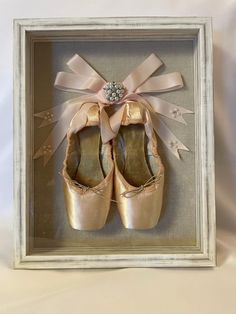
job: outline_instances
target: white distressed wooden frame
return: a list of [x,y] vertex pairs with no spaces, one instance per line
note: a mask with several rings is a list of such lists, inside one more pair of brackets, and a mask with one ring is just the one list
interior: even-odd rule
[[[132,18],[79,18],[57,19],[27,19],[15,20],[14,27],[15,34],[14,49],[15,54],[14,83],[14,127],[15,149],[14,155],[15,205],[15,268],[105,268],[128,267],[182,267],[215,266],[215,201],[214,178],[214,147],[213,124],[213,96],[212,73],[212,34],[210,18],[188,17],[146,17]],[[30,49],[30,37],[39,35],[50,38],[56,35],[62,38],[77,36],[81,30],[85,31],[87,38],[95,37],[98,30],[103,31],[104,37],[111,38],[114,31],[130,40],[137,35],[139,30],[146,30],[145,38],[181,39],[192,38],[197,46],[195,58],[196,73],[195,82],[196,97],[198,97],[198,108],[195,108],[196,119],[196,164],[197,216],[198,245],[194,247],[187,247],[167,249],[163,247],[163,253],[153,254],[110,254],[106,253],[97,255],[77,255],[73,254],[67,255],[31,254],[28,250],[29,242],[28,233],[29,209],[32,205],[30,197],[30,175],[32,158],[27,151],[30,139],[27,116],[29,115],[28,100],[30,96],[27,92],[30,83],[26,75],[26,66],[31,61],[27,59],[27,49]]]

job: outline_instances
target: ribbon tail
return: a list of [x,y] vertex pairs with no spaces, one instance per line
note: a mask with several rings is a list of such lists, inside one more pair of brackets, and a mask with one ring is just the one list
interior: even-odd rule
[[44,158],[44,165],[46,165],[49,160],[61,143],[66,135],[70,122],[76,113],[81,107],[83,103],[84,102],[80,102],[78,103],[74,103],[73,106],[69,106],[63,113],[60,118],[60,119],[55,126],[47,138],[41,146],[36,152],[34,156],[34,159],[39,159],[42,155]]
[[39,126],[39,128],[47,126],[60,120],[65,111],[72,109],[69,107],[74,107],[75,105],[79,111],[78,105],[80,102],[80,106],[82,106],[83,102],[88,101],[92,101],[96,102],[97,100],[96,96],[87,95],[83,95],[70,100],[66,101],[63,103],[56,106],[54,106],[47,110],[42,111],[33,115],[36,116],[34,117],[43,119],[42,123]]
[[112,137],[116,136],[119,130],[121,125],[124,112],[125,108],[126,105],[124,103],[110,118],[110,124],[111,128],[113,131],[114,136]]
[[151,113],[151,117],[154,129],[160,138],[167,147],[177,159],[181,159],[180,158],[179,150],[182,150],[189,151],[189,149],[174,135],[162,120],[162,119],[155,114],[153,113]]
[[190,110],[183,108],[185,107],[178,106],[174,104],[157,97],[144,95],[146,96],[142,97],[145,98],[149,103],[152,107],[155,112],[160,114],[171,119],[179,122],[186,125],[187,124],[183,117],[183,114],[193,114],[194,112]]
[[34,116],[43,120],[39,126],[39,128],[49,125],[59,120],[60,112],[63,111],[64,104],[59,104],[61,105],[55,106],[47,110],[45,110],[41,112],[34,114]]
[[100,103],[100,127],[102,142],[105,143],[109,142],[112,138],[114,138],[116,134],[113,131],[110,124],[110,120],[103,106]]
[[53,129],[52,131],[44,142],[35,154],[33,159],[37,159],[43,156],[44,158],[44,163],[43,161],[44,166],[45,166],[60,144],[63,140],[66,135],[67,131],[67,127],[65,125],[70,122],[68,121],[60,120]]

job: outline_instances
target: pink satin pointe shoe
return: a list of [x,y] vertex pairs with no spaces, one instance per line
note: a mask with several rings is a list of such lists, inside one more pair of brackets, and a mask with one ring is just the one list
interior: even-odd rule
[[101,229],[105,224],[109,212],[113,186],[113,180],[114,164],[112,159],[111,144],[102,144],[99,126],[100,117],[98,104],[86,104],[88,109],[82,116],[83,123],[79,115],[73,119],[67,136],[68,144],[62,174],[64,181],[64,189],[65,203],[70,224],[72,228],[79,230],[94,230]]
[[149,114],[145,108],[138,102],[129,101],[125,106],[121,126],[118,135],[113,141],[113,150],[115,166],[115,177],[114,177],[116,201],[122,222],[125,228],[132,229],[149,229],[155,227],[158,222],[161,213],[164,181],[164,168],[157,150],[157,142],[155,134],[152,128]]

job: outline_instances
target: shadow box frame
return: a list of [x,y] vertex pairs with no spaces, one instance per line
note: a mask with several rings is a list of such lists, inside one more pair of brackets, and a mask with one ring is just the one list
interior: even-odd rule
[[[15,235],[15,255],[14,264],[15,268],[37,269],[58,268],[110,268],[133,267],[198,267],[215,266],[216,262],[215,241],[215,201],[214,178],[214,145],[213,122],[213,92],[212,33],[211,18],[199,17],[114,17],[110,18],[73,18],[51,19],[18,19],[14,21],[14,161]],[[33,155],[31,125],[32,106],[30,61],[32,52],[31,45],[35,38],[45,39],[50,38],[65,39],[77,36],[91,40],[100,32],[104,40],[113,40],[114,34],[129,41],[135,40],[137,35],[144,44],[147,38],[162,40],[192,40],[195,46],[194,53],[194,99],[197,99],[197,105],[194,109],[195,115],[195,165],[196,177],[195,181],[196,197],[196,224],[197,240],[195,246],[159,247],[157,251],[124,252],[119,254],[105,250],[101,253],[91,252],[80,254],[71,253],[69,248],[62,254],[43,250],[35,251],[31,248],[32,243],[29,236],[33,202],[31,196]]]

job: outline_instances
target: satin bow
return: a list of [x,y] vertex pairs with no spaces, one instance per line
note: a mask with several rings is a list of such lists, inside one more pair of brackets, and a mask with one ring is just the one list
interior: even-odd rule
[[57,123],[43,144],[34,155],[34,159],[44,156],[44,166],[63,140],[69,129],[72,121],[76,118],[78,125],[77,130],[83,128],[86,124],[86,113],[94,102],[97,104],[100,110],[100,128],[102,141],[105,143],[115,137],[120,127],[125,106],[125,102],[129,100],[141,102],[149,111],[153,127],[158,135],[164,143],[177,158],[179,158],[179,149],[188,151],[189,150],[169,129],[157,113],[182,123],[186,124],[182,114],[194,112],[173,104],[150,94],[176,90],[183,87],[183,81],[180,73],[176,72],[157,76],[150,76],[163,64],[156,55],[152,54],[126,77],[123,83],[126,92],[121,100],[115,103],[121,106],[110,119],[105,111],[105,107],[111,105],[105,97],[103,92],[103,88],[107,82],[84,60],[80,56],[76,54],[69,60],[67,64],[72,73],[64,72],[58,72],[55,81],[55,87],[62,90],[77,92],[81,94],[80,96],[65,102],[48,110],[35,114],[35,116],[44,119],[40,126],[41,127],[57,122]]

